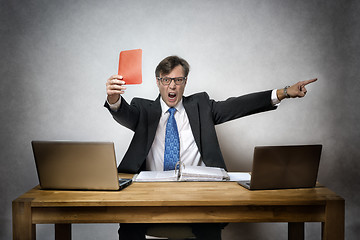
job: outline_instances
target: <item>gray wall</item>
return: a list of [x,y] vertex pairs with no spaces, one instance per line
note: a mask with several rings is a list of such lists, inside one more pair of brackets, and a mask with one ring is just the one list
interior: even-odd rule
[[[1,127],[0,239],[11,239],[11,200],[38,184],[37,176],[30,144],[31,140],[65,140],[114,141],[116,145],[117,159],[121,160],[133,133],[116,124],[102,105],[105,99],[105,80],[117,71],[118,54],[121,50],[143,48],[143,85],[129,86],[125,96],[128,101],[137,96],[154,99],[158,93],[155,83],[154,70],[158,62],[168,55],[176,54],[188,60],[192,67],[185,95],[206,90],[216,101],[255,91],[283,87],[301,80],[318,77],[320,81],[308,87],[307,98],[284,101],[278,110],[245,118],[220,125],[217,129],[226,162],[230,171],[249,171],[251,167],[252,153],[254,145],[297,144],[321,143],[324,147],[319,175],[319,181],[346,199],[346,239],[356,239],[360,232],[359,177],[359,112],[355,106],[359,105],[359,65],[360,29],[359,20],[360,2],[328,0],[316,1],[279,0],[269,1],[252,0],[194,1],[55,1],[38,0],[34,1],[4,0],[0,4],[1,54],[0,63],[1,85]],[[287,239],[286,224],[256,223],[250,224],[230,224],[223,234],[224,239]],[[117,224],[86,224],[73,226],[73,239],[117,239]],[[306,224],[308,239],[320,239],[320,223]],[[41,224],[38,228],[38,239],[52,239],[53,227]]]

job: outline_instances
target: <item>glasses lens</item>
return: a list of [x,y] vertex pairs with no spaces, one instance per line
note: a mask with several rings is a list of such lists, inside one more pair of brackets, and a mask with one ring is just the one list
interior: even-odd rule
[[180,77],[179,78],[175,78],[174,81],[176,85],[181,85],[183,82],[184,78]]
[[165,85],[169,85],[171,81],[171,78],[163,78],[161,79],[163,84]]

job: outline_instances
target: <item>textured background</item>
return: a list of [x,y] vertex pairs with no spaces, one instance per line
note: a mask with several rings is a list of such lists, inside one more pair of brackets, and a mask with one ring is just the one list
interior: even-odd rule
[[[356,239],[360,235],[359,162],[359,127],[359,92],[360,2],[328,0],[316,1],[279,0],[219,1],[60,1],[36,0],[32,1],[0,0],[1,57],[0,62],[1,90],[0,109],[1,162],[0,173],[0,239],[11,239],[11,201],[38,183],[30,142],[34,140],[61,140],[114,141],[116,145],[117,159],[121,159],[128,146],[132,132],[116,124],[103,106],[105,98],[105,80],[117,71],[118,54],[121,50],[143,48],[143,85],[128,87],[125,97],[128,101],[137,96],[153,99],[159,94],[155,84],[154,70],[159,61],[169,55],[176,54],[188,60],[192,68],[184,95],[206,90],[213,99],[220,100],[250,92],[283,87],[301,80],[318,77],[319,81],[309,86],[307,98],[284,101],[278,110],[237,120],[218,126],[217,130],[226,162],[230,171],[250,171],[253,147],[257,145],[300,144],[322,143],[324,147],[318,180],[346,199],[346,239]],[[223,239],[287,239],[287,225],[267,223],[241,224],[229,224],[223,233]],[[73,239],[117,239],[117,224],[73,225]],[[38,239],[53,239],[53,226],[41,224],[38,228]],[[320,239],[320,223],[307,224],[306,236],[310,239]]]

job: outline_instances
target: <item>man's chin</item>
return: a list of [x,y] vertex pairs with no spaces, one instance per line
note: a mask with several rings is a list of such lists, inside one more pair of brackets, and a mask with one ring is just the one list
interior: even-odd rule
[[167,106],[172,107],[176,106],[178,102],[177,100],[167,100],[166,102]]

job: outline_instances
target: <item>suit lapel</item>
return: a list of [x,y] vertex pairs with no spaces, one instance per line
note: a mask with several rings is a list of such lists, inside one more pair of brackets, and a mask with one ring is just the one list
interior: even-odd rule
[[202,153],[200,137],[200,128],[199,111],[197,103],[193,101],[189,100],[189,98],[185,97],[183,99],[183,104],[188,117],[191,128],[195,141],[200,152],[201,153]]
[[148,142],[147,140],[148,145],[148,149],[150,149],[154,139],[161,115],[160,96],[160,94],[157,99],[150,105],[150,108],[148,112]]

